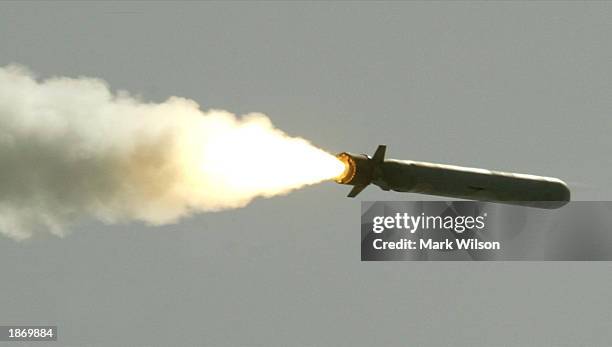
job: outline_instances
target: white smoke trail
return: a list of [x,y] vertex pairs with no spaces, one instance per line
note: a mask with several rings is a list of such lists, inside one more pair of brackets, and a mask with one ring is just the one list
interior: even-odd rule
[[226,111],[214,110],[203,112],[194,101],[173,96],[163,103],[146,103],[123,92],[112,93],[104,81],[92,78],[55,78],[39,81],[24,68],[11,65],[0,69],[0,232],[16,239],[25,239],[37,233],[65,234],[67,226],[82,219],[93,218],[108,223],[136,220],[152,224],[170,223],[190,213],[242,207],[258,196],[267,197],[280,194],[339,175],[344,167],[335,157],[313,146],[305,140],[288,136],[274,127],[264,114],[250,114],[240,118]]

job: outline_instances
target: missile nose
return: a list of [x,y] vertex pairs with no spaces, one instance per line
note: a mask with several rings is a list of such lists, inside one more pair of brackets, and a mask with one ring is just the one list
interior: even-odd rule
[[571,192],[568,186],[564,181],[558,180],[558,192],[559,196],[557,200],[559,201],[568,202],[571,200]]
[[518,203],[520,204],[535,207],[549,209],[556,209],[561,207],[565,205],[570,201],[571,197],[571,193],[569,188],[566,183],[558,179],[549,178],[548,185],[548,191],[542,196],[544,201],[526,201]]

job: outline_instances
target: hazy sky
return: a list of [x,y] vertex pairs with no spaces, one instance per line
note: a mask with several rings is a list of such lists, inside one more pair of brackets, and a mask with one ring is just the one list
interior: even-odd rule
[[[387,143],[389,156],[553,176],[567,180],[575,200],[611,200],[612,140],[612,4],[608,2],[376,3],[96,3],[0,3],[0,65],[15,63],[26,65],[43,77],[84,75],[104,78],[114,89],[125,89],[155,102],[176,95],[194,99],[205,108],[223,108],[235,113],[264,112],[287,133],[302,136],[330,151],[372,152],[379,143]],[[140,224],[111,226],[90,222],[63,239],[49,237],[20,243],[0,238],[0,324],[53,324],[61,329],[58,345],[91,346],[245,345],[278,346],[464,345],[469,346],[605,346],[612,340],[611,263],[526,262],[506,263],[372,263],[360,262],[360,201],[344,198],[350,187],[326,183],[284,196],[258,200],[243,209],[199,215],[165,227],[148,227]],[[370,186],[359,197],[364,200],[419,199],[417,195],[391,194]]]

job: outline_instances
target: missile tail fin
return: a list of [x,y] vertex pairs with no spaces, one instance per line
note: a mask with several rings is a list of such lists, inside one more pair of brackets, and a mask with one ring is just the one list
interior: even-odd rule
[[372,157],[372,161],[375,163],[382,163],[384,160],[385,155],[386,151],[386,145],[379,145],[374,154]]
[[367,187],[367,185],[357,185],[353,187],[353,188],[349,193],[347,196],[352,198],[357,196],[361,191]]

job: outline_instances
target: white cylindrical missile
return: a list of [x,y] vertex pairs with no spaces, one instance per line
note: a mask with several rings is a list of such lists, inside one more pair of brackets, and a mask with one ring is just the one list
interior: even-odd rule
[[401,192],[410,192],[451,197],[456,198],[514,204],[545,208],[557,208],[566,204],[570,199],[570,191],[564,182],[555,178],[463,167],[405,160],[385,159],[386,146],[380,145],[373,156],[351,154],[346,152],[338,154],[338,158],[345,163],[345,171],[337,178],[336,182],[355,186],[347,196],[354,197],[369,184],[374,184],[385,190],[391,190]]

